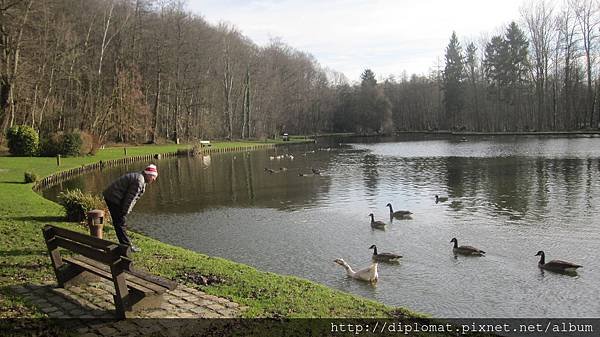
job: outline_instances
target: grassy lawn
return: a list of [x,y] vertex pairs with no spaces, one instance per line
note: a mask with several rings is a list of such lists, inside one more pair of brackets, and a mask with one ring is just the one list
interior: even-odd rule
[[[137,245],[142,248],[142,252],[134,255],[136,265],[147,269],[153,273],[185,283],[184,272],[195,272],[206,276],[215,275],[225,282],[201,287],[206,293],[227,298],[247,307],[243,317],[286,317],[290,318],[309,317],[363,317],[379,317],[420,316],[403,309],[390,307],[377,302],[332,289],[300,278],[264,272],[248,266],[223,259],[208,256],[163,243],[136,233],[131,233]],[[123,147],[115,147],[102,150],[94,157],[63,158],[61,168],[57,167],[55,158],[25,158],[0,156],[0,291],[0,318],[21,317],[38,317],[45,316],[9,290],[10,285],[35,283],[55,280],[40,229],[48,223],[87,233],[87,228],[79,224],[63,222],[64,211],[62,207],[44,198],[32,191],[32,184],[23,184],[23,171],[32,171],[43,177],[63,169],[67,169],[102,160],[116,159],[123,156]],[[172,152],[187,145],[167,145],[127,147],[127,155],[139,155]],[[216,142],[213,147],[250,146],[256,143]],[[117,241],[112,226],[105,226],[105,237],[109,240]]]

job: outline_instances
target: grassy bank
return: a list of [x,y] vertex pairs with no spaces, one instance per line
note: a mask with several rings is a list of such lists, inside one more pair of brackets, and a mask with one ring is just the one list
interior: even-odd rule
[[[244,313],[248,317],[389,317],[396,310],[376,302],[359,298],[295,277],[282,276],[259,271],[248,266],[200,254],[162,243],[153,239],[133,233],[136,243],[144,250],[134,256],[137,265],[169,278],[182,280],[184,273],[195,272],[205,275],[217,276],[226,282],[202,288],[208,293],[229,298],[249,308]],[[0,241],[2,261],[0,272],[0,286],[4,295],[1,304],[3,317],[31,317],[39,314],[19,299],[10,295],[7,287],[14,284],[33,283],[54,279],[40,230],[44,224],[49,223],[86,232],[85,228],[78,224],[63,222],[63,208],[31,191],[32,184],[23,184],[23,172],[32,171],[41,176],[46,176],[55,172],[102,160],[115,159],[124,156],[123,148],[117,147],[102,150],[95,157],[62,158],[61,167],[57,167],[55,158],[44,158],[0,157]],[[127,147],[127,155],[137,155],[172,152],[186,145],[161,146]],[[212,147],[251,145],[255,143],[241,143],[225,142],[215,143]],[[116,240],[112,229],[109,225],[105,231],[108,240]]]

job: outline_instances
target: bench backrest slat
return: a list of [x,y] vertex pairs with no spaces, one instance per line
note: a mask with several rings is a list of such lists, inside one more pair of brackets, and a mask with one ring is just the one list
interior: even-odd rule
[[84,256],[106,264],[112,264],[120,259],[120,255],[114,250],[110,251],[106,251],[91,247],[68,239],[60,236],[55,236],[47,242],[55,245],[59,247],[65,248],[73,252],[80,254]]
[[98,238],[85,234],[73,231],[63,228],[47,225],[46,228],[51,228],[51,232],[55,235],[61,236],[74,241],[80,242],[95,248],[102,249],[107,249],[111,246],[116,244],[110,241]]

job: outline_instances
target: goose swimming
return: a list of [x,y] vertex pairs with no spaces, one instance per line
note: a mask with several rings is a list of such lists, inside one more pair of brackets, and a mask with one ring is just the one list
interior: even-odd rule
[[457,240],[456,238],[452,238],[451,243],[454,242],[453,251],[456,254],[468,255],[477,256],[483,256],[485,253],[485,251],[479,249],[472,246],[465,245],[463,246],[458,246]]
[[388,207],[389,207],[390,213],[390,217],[397,218],[406,218],[413,214],[412,212],[406,210],[402,210],[394,211],[392,206],[391,203],[389,203],[385,206]]
[[378,262],[373,262],[370,266],[360,270],[356,271],[353,270],[350,265],[348,265],[343,259],[339,258],[334,260],[334,262],[344,267],[348,276],[360,280],[375,283],[378,281]]
[[391,253],[378,253],[378,251],[376,245],[372,245],[369,249],[373,249],[373,253],[372,258],[373,261],[384,262],[398,262],[398,260],[403,256]]
[[565,272],[576,272],[576,269],[582,267],[581,265],[573,264],[573,263],[560,260],[552,260],[546,263],[545,260],[545,255],[544,251],[540,251],[534,256],[540,256],[540,261],[539,259],[538,265],[540,268],[552,271]]

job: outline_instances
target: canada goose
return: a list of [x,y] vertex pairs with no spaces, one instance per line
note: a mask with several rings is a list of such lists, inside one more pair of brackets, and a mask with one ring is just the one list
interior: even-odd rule
[[276,173],[273,169],[268,168],[264,168],[264,171],[271,174]]
[[452,238],[451,243],[454,242],[453,251],[456,254],[468,255],[481,256],[485,255],[485,251],[479,249],[471,246],[458,246],[457,240],[456,238]]
[[448,197],[442,196],[444,197],[440,197],[437,195],[435,195],[435,202],[436,204],[440,202],[443,202],[448,201]]
[[376,245],[373,245],[368,248],[374,250],[373,252],[372,259],[373,261],[384,262],[398,262],[398,260],[403,256],[391,253],[378,253],[378,251]]
[[371,227],[380,229],[384,229],[387,224],[381,221],[376,221],[375,222],[373,213],[370,213],[369,215],[371,218]]
[[545,262],[545,254],[543,251],[539,251],[535,256],[540,256],[540,260],[538,264],[540,268],[553,271],[564,272],[576,272],[576,269],[582,267],[581,265],[577,265],[572,263],[560,260],[552,260],[546,263]]
[[339,258],[334,260],[334,262],[344,267],[346,270],[347,275],[358,280],[367,281],[375,284],[378,280],[378,270],[377,272],[378,262],[373,262],[370,266],[355,272],[343,259]]
[[399,218],[406,218],[413,214],[412,212],[405,210],[393,211],[393,208],[390,202],[385,206],[390,208],[390,217]]
[[312,170],[313,174],[318,175],[322,174],[321,173],[319,169],[311,168],[311,172]]

